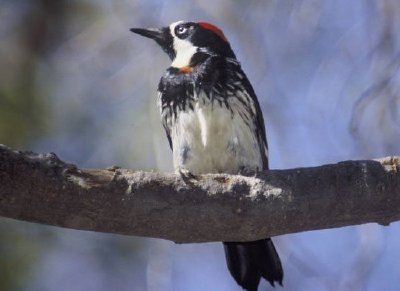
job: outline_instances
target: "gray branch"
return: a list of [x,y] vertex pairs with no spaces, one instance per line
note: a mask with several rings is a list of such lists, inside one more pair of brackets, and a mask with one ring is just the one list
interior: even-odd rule
[[12,150],[0,144],[0,216],[69,228],[167,239],[178,242],[237,241],[257,240],[266,237],[309,230],[322,229],[373,222],[385,225],[400,219],[400,157],[390,157],[375,161],[346,161],[335,164],[316,167],[281,170],[269,170],[250,177],[236,175],[210,174],[182,179],[179,175],[154,172],[146,172],[115,168],[105,169],[79,169],[74,165],[63,162],[54,154],[40,154]]

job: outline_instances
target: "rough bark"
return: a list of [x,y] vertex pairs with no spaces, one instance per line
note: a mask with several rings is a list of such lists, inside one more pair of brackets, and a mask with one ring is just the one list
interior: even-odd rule
[[33,222],[77,229],[168,239],[177,242],[236,241],[254,240],[266,237],[309,230],[322,229],[373,222],[385,225],[400,219],[400,157],[390,157],[375,161],[348,161],[316,167],[266,171],[251,177],[220,174],[211,174],[182,179],[178,174],[136,171],[116,168],[104,169],[79,169],[75,166],[63,162],[54,154],[40,154],[13,150],[0,145],[0,216]]

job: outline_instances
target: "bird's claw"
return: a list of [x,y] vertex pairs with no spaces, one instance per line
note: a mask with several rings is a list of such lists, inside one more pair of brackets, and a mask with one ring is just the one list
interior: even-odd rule
[[179,169],[179,173],[183,181],[189,184],[194,182],[192,181],[196,181],[198,180],[197,177],[188,170],[186,169]]
[[257,172],[257,171],[250,169],[249,168],[241,167],[238,174],[244,176],[250,177],[252,176],[256,176]]

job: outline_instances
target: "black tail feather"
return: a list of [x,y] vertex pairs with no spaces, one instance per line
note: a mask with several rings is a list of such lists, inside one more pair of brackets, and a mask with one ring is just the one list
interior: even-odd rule
[[273,287],[276,281],[282,286],[283,272],[281,262],[271,239],[267,237],[267,239],[249,242],[224,242],[225,253],[228,267],[232,275],[238,284],[248,291],[256,291],[261,277],[264,277]]

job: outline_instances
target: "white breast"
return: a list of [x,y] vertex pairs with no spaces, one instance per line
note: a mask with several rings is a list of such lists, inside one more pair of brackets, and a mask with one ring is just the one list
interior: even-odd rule
[[241,169],[257,171],[262,169],[262,161],[257,138],[255,135],[254,124],[246,124],[238,112],[237,103],[230,104],[234,114],[223,105],[221,106],[215,101],[213,105],[203,93],[199,95],[193,110],[189,110],[179,113],[172,125],[171,135],[173,144],[173,155],[174,165],[176,170],[185,169],[195,174],[206,173],[238,173]]

